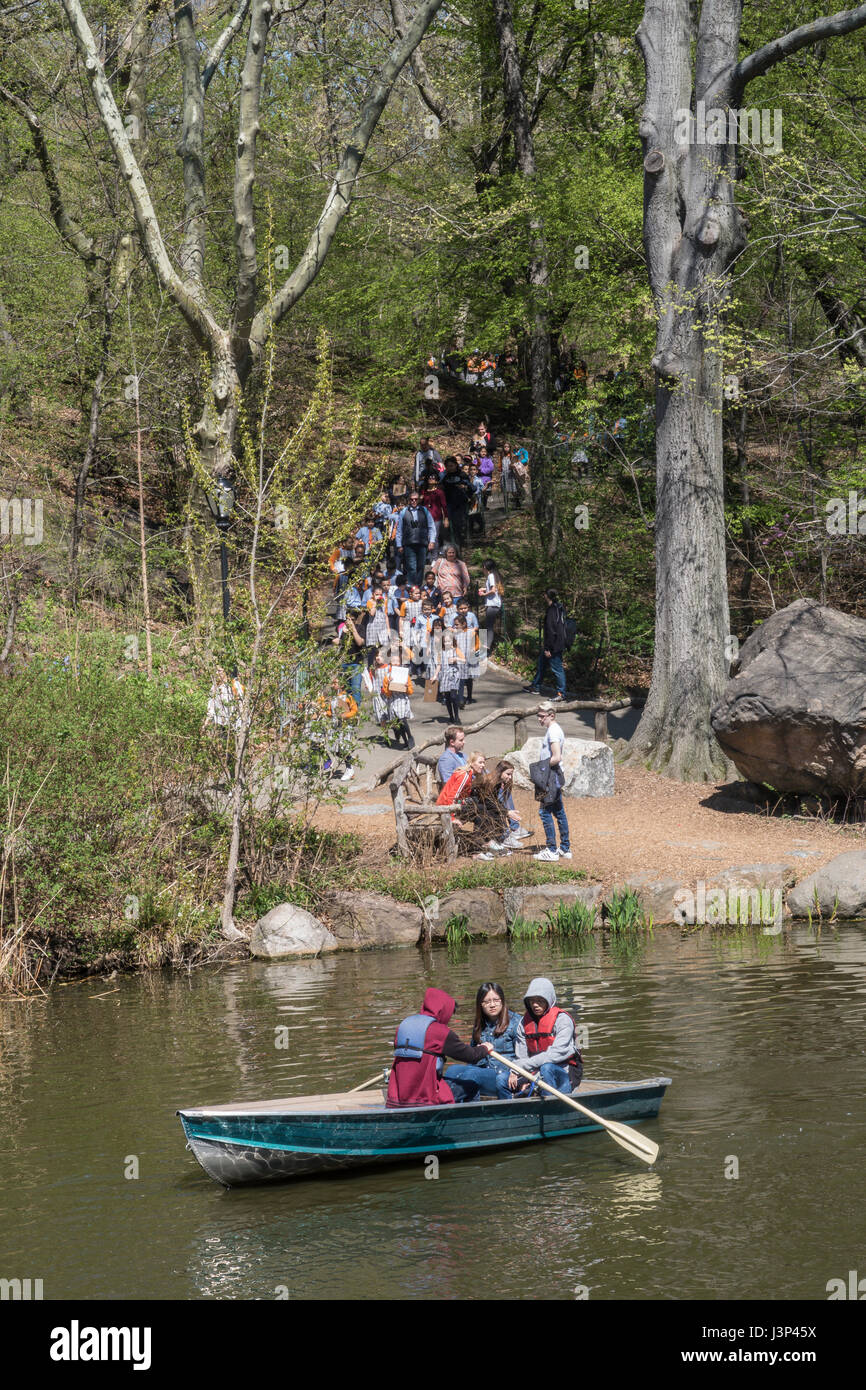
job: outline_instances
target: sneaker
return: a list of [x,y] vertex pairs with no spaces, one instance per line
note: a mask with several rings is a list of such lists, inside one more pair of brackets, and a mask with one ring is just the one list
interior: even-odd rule
[[489,861],[493,860],[495,856],[491,853],[481,852],[472,857],[477,860]]
[[533,857],[536,860],[546,862],[557,862],[559,857],[558,851],[547,848],[534,854]]
[[521,840],[513,834],[506,837],[502,842],[503,847],[510,850],[521,848]]
[[559,859],[573,860],[573,856],[571,851],[562,851],[560,848],[559,853]]
[[519,840],[524,840],[532,837],[532,832],[522,827],[512,832],[512,835]]
[[502,843],[492,840],[486,843],[487,849],[497,852],[502,850],[505,846],[504,842]]
[[552,698],[552,702],[554,703],[558,702],[563,701],[565,697],[562,693],[556,693]]
[[343,773],[340,780],[345,783],[350,781],[354,776],[354,768],[347,768]]

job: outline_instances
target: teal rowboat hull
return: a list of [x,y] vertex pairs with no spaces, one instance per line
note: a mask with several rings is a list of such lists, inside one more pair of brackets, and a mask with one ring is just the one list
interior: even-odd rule
[[[388,1163],[422,1161],[429,1155],[479,1154],[490,1150],[588,1133],[600,1128],[560,1100],[536,1098],[388,1109],[381,1091],[342,1093],[263,1102],[229,1104],[178,1111],[191,1151],[209,1176],[226,1187],[285,1180],[301,1176],[348,1171]],[[656,1117],[670,1079],[661,1077],[632,1082],[584,1081],[574,1098],[606,1119],[633,1124]]]

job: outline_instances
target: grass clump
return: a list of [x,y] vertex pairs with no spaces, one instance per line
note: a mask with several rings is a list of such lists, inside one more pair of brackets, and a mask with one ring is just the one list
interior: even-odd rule
[[561,901],[556,904],[556,910],[546,914],[547,930],[550,934],[566,937],[581,936],[592,932],[597,926],[596,908],[578,900],[570,902]]
[[647,919],[637,894],[633,888],[614,889],[605,904],[605,924],[612,933],[652,929],[652,918]]
[[444,933],[446,942],[449,947],[458,947],[471,942],[471,934],[469,928],[469,920],[467,914],[455,914],[450,917],[445,925]]

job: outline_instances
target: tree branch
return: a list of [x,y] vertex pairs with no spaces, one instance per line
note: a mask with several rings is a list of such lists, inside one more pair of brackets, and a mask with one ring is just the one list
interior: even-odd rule
[[39,116],[27,103],[4,86],[0,85],[0,97],[21,115],[29,127],[48,193],[51,216],[62,238],[86,264],[93,266],[99,258],[94,242],[67,212],[52,159],[46,143]]
[[184,233],[180,259],[181,272],[198,285],[202,284],[205,249],[206,207],[204,149],[204,89],[201,73],[192,6],[189,2],[178,5],[173,16],[176,40],[181,62],[183,111],[181,138],[177,151],[182,160],[184,193]]
[[201,80],[203,91],[206,91],[228,47],[239,30],[249,9],[250,0],[241,0],[241,5],[229,24],[220,36],[213,48],[203,71]]
[[257,284],[257,245],[253,191],[254,187],[262,73],[272,10],[271,0],[252,0],[252,13],[242,74],[238,122],[238,134],[233,193],[237,268],[236,297],[232,329],[239,367],[243,369],[250,329],[254,315]]
[[[370,84],[358,123],[350,136],[321,214],[296,267],[280,289],[255,317],[250,334],[251,347],[256,354],[260,352],[269,333],[281,320],[314,281],[324,261],[337,230],[350,205],[356,181],[370,141],[399,74],[419,44],[443,0],[423,0],[404,36],[394,44],[385,62]],[[66,6],[76,0],[62,0]]]
[[201,288],[183,281],[172,264],[167,252],[148,188],[131,148],[128,137],[98,55],[94,37],[78,0],[61,0],[90,80],[93,95],[116,160],[128,187],[135,214],[136,223],[144,251],[162,289],[174,301],[201,345],[211,349],[223,339],[223,335],[203,297]]
[[821,17],[797,28],[767,44],[740,62],[735,70],[735,80],[741,90],[753,79],[763,74],[776,64],[794,53],[823,39],[847,34],[866,25],[866,3],[854,9],[838,12],[833,15]]

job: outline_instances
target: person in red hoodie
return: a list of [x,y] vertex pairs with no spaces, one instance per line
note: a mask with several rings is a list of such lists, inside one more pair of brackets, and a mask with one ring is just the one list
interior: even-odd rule
[[445,1058],[472,1065],[484,1059],[492,1048],[486,1043],[475,1046],[464,1043],[447,1025],[456,1009],[456,1000],[438,988],[427,988],[421,1011],[402,1020],[395,1033],[394,1060],[389,1079],[386,1106],[393,1107],[445,1104],[454,1102],[456,1098],[442,1076]]

